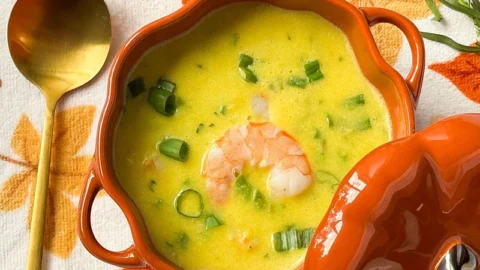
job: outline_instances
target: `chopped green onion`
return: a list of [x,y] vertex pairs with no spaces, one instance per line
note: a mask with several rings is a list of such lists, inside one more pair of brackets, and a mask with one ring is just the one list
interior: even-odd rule
[[253,189],[251,185],[247,182],[246,178],[242,175],[239,175],[241,176],[238,176],[235,183],[236,187],[236,191],[240,194],[246,199],[244,200],[249,200],[252,196]]
[[321,79],[324,78],[324,74],[319,70],[316,71],[316,72],[307,76],[310,82],[316,81]]
[[349,98],[344,102],[345,107],[349,109],[364,105],[365,103],[364,95],[363,94],[359,94],[359,95]]
[[175,95],[167,91],[157,87],[152,87],[149,92],[148,99],[149,102],[153,107],[156,111],[166,116],[171,116],[175,113],[176,109],[176,102]]
[[183,249],[186,249],[188,246],[189,240],[189,236],[184,232],[179,232],[181,233],[177,233],[176,243]]
[[358,123],[356,128],[360,131],[364,131],[370,129],[372,127],[371,122],[369,118],[367,118],[363,120]]
[[153,192],[154,192],[157,184],[155,180],[150,180],[149,187],[149,189]]
[[253,58],[249,56],[244,54],[240,54],[239,59],[239,67],[248,67],[249,65],[253,64]]
[[145,88],[144,79],[141,77],[138,78],[128,83],[128,87],[132,96],[134,98],[142,93],[146,90]]
[[289,228],[285,231],[279,232],[273,234],[272,239],[273,246],[276,252],[281,252],[303,248],[307,248],[309,245],[314,234],[314,229],[308,228],[310,229],[304,229],[302,230],[293,228]]
[[308,83],[307,79],[300,78],[300,77],[293,76],[289,79],[288,84],[291,86],[304,89],[307,85]]
[[240,38],[240,35],[238,33],[234,33],[232,37],[232,41],[234,46],[236,46]]
[[300,248],[308,248],[315,232],[315,229],[311,228],[307,229],[304,229],[301,234],[300,244]]
[[174,201],[174,206],[178,214],[190,218],[197,218],[201,216],[203,212],[204,207],[203,203],[203,199],[200,193],[193,189],[185,189],[178,193]]
[[211,127],[215,127],[215,124],[212,123],[208,126]]
[[220,114],[225,115],[227,114],[227,107],[223,105],[222,105],[220,109]]
[[196,130],[196,132],[198,135],[201,131],[202,129],[203,131],[204,125],[202,122],[201,125],[200,123]]
[[328,125],[330,128],[334,127],[334,123],[333,118],[330,114],[326,114],[326,118]]
[[319,129],[315,129],[313,133],[313,138],[316,139],[320,139],[321,137],[321,133]]
[[446,45],[460,52],[469,53],[480,53],[480,47],[475,47],[463,45],[456,42],[452,39],[448,37],[443,35],[425,32],[421,32],[422,36],[426,39]]
[[253,194],[253,202],[256,209],[264,209],[266,203],[265,198],[261,192],[257,189],[254,189]]
[[256,83],[258,80],[255,74],[249,68],[243,67],[239,67],[239,70],[242,78],[246,81],[252,83]]
[[166,139],[159,144],[158,148],[160,153],[164,154],[166,156],[176,160],[184,162],[187,160],[188,156],[188,150],[189,148],[187,143],[181,140],[177,139]]
[[426,0],[426,2],[429,8],[432,12],[434,16],[432,19],[433,20],[439,22],[443,19],[443,17],[442,15],[433,1],[434,0]]
[[163,78],[160,78],[157,82],[157,86],[162,89],[163,89],[173,94],[176,87],[176,84]]
[[208,215],[205,220],[205,226],[206,230],[208,230],[212,228],[217,227],[222,225],[217,218],[213,215]]
[[313,60],[315,61],[311,61],[304,65],[304,68],[306,75],[308,78],[310,82],[322,79],[324,76],[320,69],[319,61],[317,60]]
[[235,183],[237,193],[243,196],[246,201],[252,201],[254,205],[255,208],[259,210],[265,209],[265,207],[267,203],[265,198],[263,194],[257,189],[252,186],[246,179],[243,175],[239,175],[236,180]]

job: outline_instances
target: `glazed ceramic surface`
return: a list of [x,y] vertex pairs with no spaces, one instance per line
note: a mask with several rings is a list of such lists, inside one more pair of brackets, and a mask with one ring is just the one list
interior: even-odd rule
[[[119,184],[113,166],[113,138],[125,101],[125,88],[129,74],[133,67],[147,50],[159,43],[183,33],[198,23],[204,16],[218,8],[228,4],[242,1],[228,0],[211,1],[207,0],[191,1],[178,11],[171,15],[154,22],[141,29],[126,42],[115,59],[110,75],[107,102],[100,120],[95,155],[91,168],[91,172],[81,197],[79,211],[79,233],[81,241],[90,252],[100,259],[115,265],[129,267],[138,267],[149,265],[157,269],[175,269],[176,267],[158,253],[151,243],[143,220],[136,206]],[[270,0],[262,1],[287,9],[313,11],[341,29],[347,36],[363,74],[380,92],[386,102],[392,122],[392,138],[397,139],[414,133],[414,108],[420,92],[424,69],[424,49],[422,39],[417,29],[409,20],[398,14],[388,10],[373,8],[358,9],[345,1],[327,0],[312,1],[308,0]],[[94,237],[90,222],[91,206],[96,195],[101,188],[105,190],[123,210],[131,228],[134,242],[132,246],[124,251],[112,252],[102,247]],[[368,26],[381,22],[391,23],[400,28],[407,36],[412,52],[413,65],[409,74],[405,80],[382,59],[377,49]]]
[[464,244],[470,248],[478,259],[480,248],[480,139],[480,113],[458,116],[445,120],[410,137],[389,143],[375,150],[358,163],[346,177],[339,187],[328,212],[319,226],[310,246],[305,264],[306,269],[435,269],[449,249],[458,244]]

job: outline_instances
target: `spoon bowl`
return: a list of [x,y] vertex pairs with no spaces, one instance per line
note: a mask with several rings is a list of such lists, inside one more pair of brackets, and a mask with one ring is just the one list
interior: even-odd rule
[[56,0],[18,0],[11,14],[8,26],[8,44],[13,61],[21,73],[30,81],[42,90],[46,96],[54,96],[58,98],[67,91],[77,88],[89,81],[99,72],[105,61],[110,47],[111,35],[110,17],[105,3],[101,0],[68,1]]
[[45,218],[48,192],[51,150],[53,131],[53,121],[56,104],[63,94],[79,87],[91,80],[101,69],[105,62],[109,51],[112,35],[109,11],[103,0],[17,0],[9,19],[7,34],[8,44],[11,56],[16,66],[23,75],[43,92],[46,100],[46,108],[39,162],[37,179],[35,187],[27,262],[27,269],[41,269],[43,252],[43,241],[45,225]]

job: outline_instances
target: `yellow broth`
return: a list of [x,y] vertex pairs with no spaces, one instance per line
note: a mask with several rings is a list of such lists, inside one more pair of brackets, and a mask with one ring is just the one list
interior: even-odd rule
[[[147,91],[134,98],[127,92],[127,100],[115,139],[115,164],[117,174],[122,186],[136,203],[147,225],[151,239],[158,251],[174,263],[186,269],[293,269],[304,257],[306,248],[276,253],[272,244],[272,234],[292,227],[300,229],[315,228],[325,213],[339,181],[356,162],[373,149],[390,139],[390,121],[386,106],[380,94],[362,74],[346,37],[338,28],[314,13],[299,11],[290,11],[259,3],[242,3],[227,6],[213,13],[188,33],[155,47],[142,58],[131,75],[130,80],[143,76]],[[308,158],[315,183],[300,195],[282,200],[272,199],[266,186],[269,170],[247,167],[242,171],[249,183],[264,194],[268,205],[267,209],[259,210],[232,188],[228,201],[224,206],[214,206],[209,200],[201,171],[204,154],[212,147],[212,143],[223,135],[230,127],[265,121],[251,111],[251,98],[261,93],[268,101],[270,122],[289,133],[298,142]],[[157,113],[147,101],[149,87],[154,86],[160,76],[176,83],[177,111],[171,118]],[[178,214],[173,203],[178,193],[188,187],[202,194],[204,209],[200,218],[188,218]],[[179,162],[158,153],[157,144],[167,137],[176,137],[189,144],[189,155],[187,162]],[[317,58],[325,78],[310,83],[303,89],[289,85],[288,81],[293,76],[305,78],[304,64]],[[255,62],[249,67],[259,79],[256,84],[244,81],[238,70],[240,53],[252,56]],[[213,213],[223,225],[206,230],[204,218]],[[349,108],[346,104],[347,99],[364,94],[365,104]],[[145,162],[153,157],[158,169],[145,168]],[[253,241],[245,244],[244,236]],[[370,127],[364,125],[365,121],[370,121]]]

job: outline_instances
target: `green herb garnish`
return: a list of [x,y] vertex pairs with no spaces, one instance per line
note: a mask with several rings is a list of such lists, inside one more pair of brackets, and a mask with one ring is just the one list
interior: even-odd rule
[[141,77],[138,78],[128,83],[128,87],[132,96],[134,98],[144,92],[145,92],[146,89],[145,88],[144,79]]
[[173,94],[176,88],[176,84],[163,78],[160,78],[157,82],[157,86],[162,89]]
[[324,76],[320,69],[319,61],[317,60],[313,60],[315,61],[311,61],[304,65],[304,69],[307,77],[310,82],[319,80],[323,78]]
[[254,61],[252,57],[245,54],[240,54],[239,59],[239,67],[247,67],[252,64],[253,64],[253,60]]
[[247,182],[246,178],[242,175],[238,176],[235,182],[236,187],[236,191],[240,194],[246,199],[244,200],[249,200],[252,196],[252,186]]
[[308,84],[308,80],[306,79],[294,76],[292,76],[287,83],[291,86],[304,89],[307,85]]
[[253,72],[253,71],[246,67],[239,67],[239,70],[242,78],[246,81],[251,83],[255,83],[259,80],[258,79],[254,73]]
[[188,150],[189,148],[187,143],[181,140],[177,139],[165,139],[165,140],[158,144],[158,151],[166,156],[179,161],[184,162],[187,160],[188,156]]
[[150,180],[149,187],[149,189],[153,192],[154,192],[157,185],[156,181],[154,180]]
[[178,214],[190,218],[197,218],[201,216],[204,208],[203,199],[200,193],[193,189],[186,189],[179,192],[174,201],[174,206]]
[[330,114],[326,114],[326,118],[328,125],[330,128],[334,127],[334,123],[333,118]]
[[302,229],[288,228],[287,230],[279,232],[273,234],[272,239],[272,243],[275,251],[279,252],[283,252],[291,250],[299,249],[308,247],[310,243],[314,233],[314,229]]
[[189,240],[189,236],[184,232],[179,232],[181,233],[177,233],[176,243],[183,249],[186,249],[188,246]]
[[199,124],[199,125],[196,130],[197,135],[198,134],[203,130],[204,126],[204,124],[203,123]]
[[161,88],[156,87],[152,87],[149,92],[148,99],[148,101],[156,111],[166,116],[171,116],[175,113],[176,109],[176,102],[175,95]]
[[208,230],[212,228],[217,227],[222,225],[218,219],[213,215],[208,215],[205,219],[205,226],[206,230]]
[[357,122],[357,127],[356,127],[358,131],[364,131],[370,129],[372,127],[371,122],[369,118],[367,118],[363,120],[358,123]]
[[344,104],[346,108],[351,109],[360,106],[364,105],[365,103],[364,95],[363,94],[359,94],[359,95],[349,98],[346,100],[345,100]]

